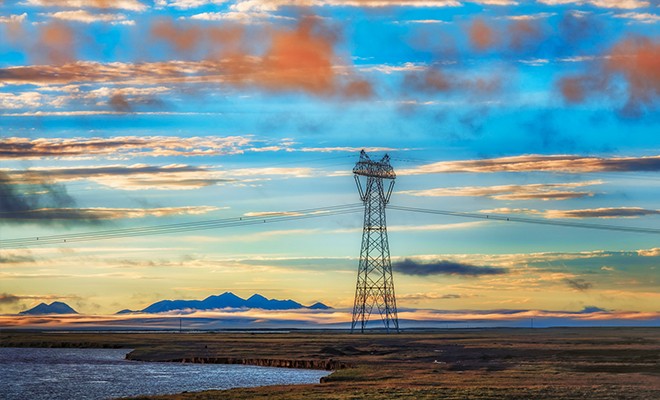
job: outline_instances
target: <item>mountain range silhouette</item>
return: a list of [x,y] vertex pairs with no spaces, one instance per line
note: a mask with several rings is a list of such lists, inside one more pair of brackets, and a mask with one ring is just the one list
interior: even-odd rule
[[287,299],[288,300],[269,299],[259,294],[254,294],[247,299],[244,299],[230,292],[226,292],[222,294],[210,296],[203,300],[162,300],[152,304],[141,310],[122,310],[116,314],[141,313],[157,313],[181,310],[198,310],[198,311],[229,308],[237,308],[275,310],[309,309],[322,310],[332,308],[320,302],[315,303],[310,306],[305,306],[293,300]]

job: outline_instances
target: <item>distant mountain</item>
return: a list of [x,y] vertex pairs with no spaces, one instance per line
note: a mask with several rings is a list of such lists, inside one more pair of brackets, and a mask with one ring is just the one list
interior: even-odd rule
[[320,302],[317,302],[307,308],[311,309],[322,310],[332,309],[332,307],[330,307]]
[[269,299],[259,294],[254,294],[246,300],[230,292],[226,292],[220,295],[212,295],[203,300],[163,300],[152,304],[142,310],[137,311],[127,310],[120,311],[116,314],[126,314],[135,312],[148,313],[158,313],[170,311],[185,310],[208,310],[228,308],[242,308],[272,310],[313,309],[319,310],[332,309],[330,307],[318,302],[311,306],[307,307],[295,301],[289,299],[287,300]]
[[40,303],[40,304],[28,310],[18,313],[24,315],[32,315],[55,314],[78,314],[76,311],[66,304],[61,302],[53,302],[50,304]]

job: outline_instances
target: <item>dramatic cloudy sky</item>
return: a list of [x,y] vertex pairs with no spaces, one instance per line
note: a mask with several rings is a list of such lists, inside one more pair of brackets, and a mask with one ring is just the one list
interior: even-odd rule
[[[359,212],[272,223],[107,240],[43,244],[43,239],[55,235],[233,218],[299,216],[294,210],[358,203],[359,199],[350,171],[363,147],[376,159],[388,152],[398,175],[391,205],[578,223],[654,228],[660,227],[660,10],[658,0],[317,0],[0,0],[0,313],[13,314],[41,302],[65,301],[81,313],[103,315],[127,308],[138,309],[163,298],[201,298],[229,290],[245,298],[255,292],[271,297],[324,302],[340,309],[352,306],[362,221]],[[388,221],[396,290],[401,309],[446,310],[455,320],[475,315],[503,318],[504,310],[520,310],[525,315],[585,316],[591,319],[658,320],[660,249],[657,234],[585,229],[388,210]],[[404,311],[409,319],[438,319],[432,311]],[[337,322],[349,314],[307,315],[303,318]]]

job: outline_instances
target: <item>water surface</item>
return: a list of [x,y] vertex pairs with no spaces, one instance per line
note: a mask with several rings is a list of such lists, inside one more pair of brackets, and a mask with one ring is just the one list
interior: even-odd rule
[[192,391],[285,384],[318,383],[321,377],[328,375],[327,371],[275,368],[239,365],[162,363],[152,363],[125,360],[125,355],[131,350],[123,349],[62,349],[40,348],[0,348],[0,398],[8,400],[106,399],[145,394],[165,394]]

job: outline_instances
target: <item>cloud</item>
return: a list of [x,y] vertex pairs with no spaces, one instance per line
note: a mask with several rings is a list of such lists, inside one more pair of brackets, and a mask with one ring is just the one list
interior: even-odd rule
[[27,13],[23,13],[19,15],[14,15],[14,14],[7,16],[0,16],[0,24],[21,24],[25,21],[27,17]]
[[41,184],[47,181],[61,182],[79,180],[89,180],[102,185],[123,190],[141,190],[145,189],[160,190],[178,190],[195,189],[225,182],[230,182],[234,179],[215,173],[204,167],[199,167],[184,165],[173,165],[157,166],[141,164],[129,165],[131,166],[117,165],[81,167],[40,169],[34,168],[26,170],[13,170],[6,172],[13,180],[36,184]]
[[[52,208],[71,207],[75,206],[75,200],[67,192],[65,187],[61,185],[51,183],[44,179],[36,183],[30,182],[26,182],[20,179],[16,180],[10,175],[0,170],[0,213],[2,222],[10,222],[15,216],[28,215],[35,210],[46,208]],[[43,223],[52,222],[46,216]]]
[[31,263],[35,261],[35,259],[28,250],[8,250],[4,249],[0,255],[0,264],[10,264]]
[[189,17],[192,20],[215,21],[235,21],[243,23],[254,23],[272,19],[281,20],[295,20],[291,17],[280,16],[268,13],[255,12],[249,13],[231,11],[229,12],[207,12],[193,15]]
[[627,19],[637,22],[647,24],[652,24],[660,22],[660,15],[650,13],[628,12],[626,13],[616,14],[612,17],[623,19]]
[[654,248],[650,249],[641,249],[637,251],[638,255],[644,257],[656,257],[660,256],[660,248]]
[[133,25],[134,21],[127,19],[126,15],[120,14],[98,13],[91,13],[86,10],[73,10],[71,11],[61,11],[43,14],[46,16],[60,20],[87,23],[87,24],[99,22],[107,22],[113,24]]
[[571,4],[582,5],[587,4],[603,8],[609,8],[632,9],[647,7],[650,5],[649,1],[643,0],[537,0],[539,3],[547,5],[566,5]]
[[38,62],[44,62],[50,64],[61,65],[74,60],[76,56],[76,36],[74,31],[67,25],[59,21],[53,21],[39,27],[39,32],[36,43],[30,48],[29,56]]
[[499,208],[479,211],[486,214],[525,214],[540,215],[547,219],[570,218],[582,219],[585,218],[633,218],[651,215],[660,215],[660,210],[646,209],[635,207],[615,207],[587,209],[559,210],[540,210],[521,208],[505,208]]
[[[240,0],[230,7],[236,11],[247,12],[272,12],[284,7],[355,7],[374,8],[397,7],[458,7],[463,4],[457,0]],[[501,4],[512,4],[511,0],[477,0],[474,2]]]
[[462,298],[463,296],[456,294],[449,294],[427,293],[412,293],[408,294],[397,294],[397,300],[411,301],[428,300],[450,300]]
[[645,209],[637,207],[610,207],[608,208],[582,209],[574,210],[549,210],[545,211],[545,217],[548,218],[633,218],[651,215],[660,215],[660,210]]
[[486,50],[493,46],[495,42],[495,31],[481,18],[474,18],[469,26],[468,31],[468,36],[473,47],[478,50]]
[[296,212],[286,212],[276,211],[272,211],[270,212],[248,212],[243,214],[244,216],[249,217],[264,217],[285,216],[299,216],[303,214]]
[[0,304],[14,304],[19,302],[23,300],[42,300],[46,301],[61,300],[77,300],[82,299],[78,296],[70,295],[59,296],[61,295],[18,295],[6,293],[0,293]]
[[229,1],[227,0],[158,0],[155,2],[157,7],[171,7],[179,9],[184,10],[201,7],[207,5],[220,5]]
[[392,267],[394,271],[407,275],[418,276],[443,275],[466,276],[476,277],[477,276],[506,274],[508,271],[504,268],[484,266],[478,266],[467,264],[446,260],[440,260],[433,262],[425,262],[421,263],[407,257],[406,259],[392,263]]
[[89,8],[112,9],[121,9],[133,11],[144,11],[148,8],[146,5],[137,0],[24,0],[23,3],[30,6],[39,7],[49,7],[72,8]]
[[425,197],[462,196],[487,197],[500,200],[564,200],[589,196],[593,196],[594,192],[588,192],[561,189],[572,189],[580,187],[603,184],[600,180],[591,181],[571,183],[541,184],[515,185],[506,185],[482,187],[468,187],[440,188],[424,190],[413,190],[398,192],[400,194]]
[[[179,207],[168,207],[141,209],[115,208],[77,208],[74,198],[69,195],[65,187],[56,183],[52,183],[52,178],[43,174],[37,176],[32,172],[21,171],[18,175],[0,171],[0,221],[7,224],[19,224],[33,222],[44,224],[95,223],[105,220],[129,218],[140,218],[150,216],[160,217],[174,215],[191,215],[202,214],[217,210],[217,207],[203,206]],[[19,262],[21,257],[9,255],[8,262]],[[85,174],[81,170],[76,171]]]
[[524,20],[533,20],[544,19],[552,17],[558,14],[554,13],[546,12],[538,12],[540,13],[530,14],[514,15],[503,17],[505,19],[517,21]]
[[186,57],[200,52],[217,61],[210,63],[215,68],[212,72],[219,76],[214,79],[226,84],[238,86],[250,86],[273,92],[300,91],[322,97],[363,98],[370,97],[372,89],[370,83],[351,72],[350,68],[336,69],[335,64],[343,64],[334,49],[338,36],[334,29],[324,26],[320,18],[302,17],[295,29],[276,27],[263,32],[259,31],[250,33],[259,37],[251,39],[267,44],[262,54],[254,54],[246,43],[242,28],[232,28],[222,29],[215,27],[207,28],[169,20],[160,20],[153,25],[151,31],[154,40],[166,42],[176,54]]
[[57,168],[31,168],[24,170],[0,170],[7,178],[17,182],[34,185],[41,185],[47,182],[63,182],[81,180],[87,180],[105,186],[123,190],[181,190],[196,189],[212,185],[232,182],[239,183],[254,182],[274,177],[289,178],[305,178],[313,176],[317,173],[314,169],[305,167],[279,167],[245,168],[222,170],[214,170],[204,166],[193,166],[182,164],[158,165],[135,164],[133,165],[112,165]]
[[50,223],[83,222],[98,222],[107,220],[128,219],[151,217],[163,217],[177,215],[198,215],[208,213],[220,209],[218,207],[210,206],[188,206],[186,207],[135,208],[109,208],[105,207],[87,208],[41,208],[9,213],[2,215],[2,221],[6,223],[25,223],[29,222]]
[[0,110],[5,109],[5,110],[10,109],[37,108],[43,105],[42,101],[44,96],[41,93],[25,91],[17,94],[15,93],[0,93]]
[[[33,48],[30,54],[47,65],[0,68],[0,83],[45,85],[99,82],[142,85],[155,84],[191,84],[196,83],[225,85],[242,88],[253,87],[269,92],[302,92],[330,99],[361,99],[370,97],[373,91],[370,82],[359,76],[341,58],[335,51],[338,34],[335,29],[323,25],[321,18],[301,18],[296,28],[275,27],[244,32],[244,27],[237,25],[208,25],[190,24],[185,21],[158,20],[152,24],[147,40],[155,47],[172,52],[170,57],[185,60],[134,64],[120,62],[105,64],[80,61],[74,62],[77,37],[71,28],[58,20],[39,27],[41,33],[33,44],[30,38],[26,38],[26,46]],[[250,42],[259,42],[261,51],[256,51]],[[204,61],[184,61],[193,57]]]
[[466,77],[462,73],[448,72],[442,64],[434,64],[423,70],[414,70],[407,73],[404,77],[403,86],[404,92],[412,95],[419,93],[458,93],[477,96],[485,96],[499,92],[502,88],[502,77],[494,72],[478,77]]
[[463,172],[484,173],[507,172],[530,172],[535,171],[573,173],[604,172],[660,171],[660,156],[638,157],[615,157],[609,158],[580,156],[576,155],[522,155],[516,156],[476,160],[446,161],[437,162],[397,171],[397,176],[439,173],[454,173]]
[[1,293],[0,296],[0,304],[12,304],[16,303],[22,299],[18,296],[6,293]]
[[577,291],[579,291],[583,292],[593,287],[593,284],[585,280],[580,278],[576,279],[572,279],[568,278],[563,281],[569,286],[567,287],[569,287]]
[[[630,37],[619,42],[601,57],[596,58],[589,64],[589,70],[584,73],[562,77],[557,82],[557,87],[567,103],[580,103],[592,98],[599,98],[606,96],[615,98],[619,97],[626,100],[622,102],[620,112],[625,116],[638,116],[656,109],[660,92],[660,42],[651,38],[641,37]],[[624,82],[623,92],[618,87],[619,82]]]
[[241,154],[250,146],[254,146],[255,140],[248,136],[228,136],[224,137],[212,136],[197,137],[147,136],[119,136],[110,138],[94,137],[44,138],[34,139],[15,137],[4,138],[0,143],[0,159],[32,159],[55,158],[81,158],[102,156],[128,158],[137,157],[206,156],[236,154]]

